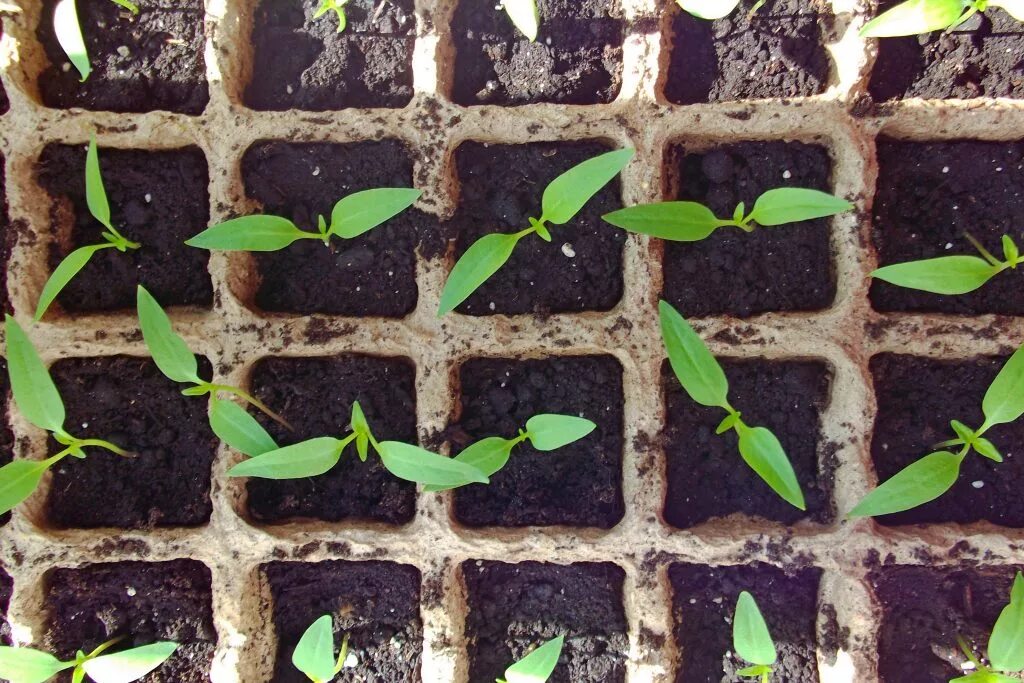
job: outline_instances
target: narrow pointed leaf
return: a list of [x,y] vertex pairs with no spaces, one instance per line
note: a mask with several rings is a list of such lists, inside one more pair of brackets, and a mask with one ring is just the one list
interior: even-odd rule
[[139,285],[137,289],[137,309],[139,321],[145,343],[155,363],[164,375],[175,382],[201,384],[203,380],[198,375],[198,361],[183,339],[174,331],[169,318],[156,300],[143,286]]
[[14,460],[0,468],[0,514],[8,512],[28,498],[38,487],[43,475],[49,466],[45,461],[23,460]]
[[502,3],[514,26],[532,42],[536,41],[539,30],[540,18],[539,11],[536,0],[503,0]]
[[981,287],[996,274],[997,269],[982,258],[973,256],[948,256],[936,258],[890,265],[875,270],[870,276],[901,287],[947,295],[957,295],[969,293]]
[[101,250],[114,247],[109,243],[79,247],[66,256],[53,272],[45,284],[38,301],[34,319],[37,321],[41,319],[57,296],[88,262],[95,253]]
[[212,250],[263,252],[271,252],[285,248],[297,240],[308,237],[309,233],[302,232],[289,220],[283,217],[267,215],[252,215],[229,220],[209,228],[186,241],[189,246]]
[[272,479],[293,479],[318,476],[331,470],[339,461],[341,452],[341,441],[331,437],[318,437],[253,457],[234,466],[226,473],[231,477],[254,477]]
[[742,591],[739,596],[735,610],[733,625],[733,645],[736,653],[746,661],[756,665],[768,666],[774,664],[777,658],[776,649],[765,621],[753,596],[748,591]]
[[890,37],[916,35],[947,28],[959,19],[964,10],[963,0],[908,0],[885,12],[866,24],[860,31],[861,37]]
[[1024,412],[1024,344],[1009,358],[988,389],[983,400],[983,410],[988,426],[1016,421]]
[[[503,468],[507,463],[515,443],[514,441],[500,437],[487,437],[471,445],[459,453],[454,459],[478,469],[484,476],[489,477]],[[423,489],[427,492],[436,492],[456,488],[454,486],[428,485]]]
[[139,679],[162,665],[177,650],[178,644],[173,642],[159,642],[102,656],[87,661],[81,666],[88,675],[98,683],[130,683]]
[[756,665],[739,669],[736,672],[737,675],[743,677],[759,677],[766,673],[770,673],[771,669],[771,666],[763,665]]
[[8,315],[6,319],[6,337],[8,368],[12,392],[18,409],[30,423],[42,429],[53,432],[62,430],[65,417],[65,409],[58,391],[42,361],[26,335],[14,318]]
[[439,317],[452,311],[507,262],[521,237],[515,233],[510,234],[492,233],[481,238],[468,248],[455,265],[448,278],[441,296],[439,311]]
[[781,444],[771,431],[763,427],[741,427],[739,431],[739,449],[743,459],[775,492],[792,505],[802,510],[806,509],[805,500],[794,470]]
[[488,478],[476,468],[460,461],[433,453],[417,446],[393,441],[380,442],[379,454],[385,467],[396,477],[426,485],[443,486],[459,486],[470,483],[488,483]]
[[631,149],[623,149],[606,153],[582,162],[559,176],[548,185],[543,194],[542,203],[542,214],[544,220],[557,225],[564,224],[573,218],[589,200],[616,176],[633,158],[635,151]]
[[110,221],[110,210],[101,174],[95,137],[90,139],[87,152],[85,168],[85,179],[87,206],[94,218],[108,228],[112,229]]
[[[1003,235],[1001,240],[1004,256],[1007,262],[1014,263],[1020,258],[1020,252],[1019,248],[1013,240],[1007,235]],[[1024,0],[1020,0],[1022,4],[1024,4]]]
[[559,636],[541,645],[506,670],[505,677],[507,683],[545,683],[551,675],[558,663],[564,643],[564,636]]
[[988,646],[988,656],[993,668],[1003,672],[1014,673],[1024,670],[1024,575],[1017,571],[1011,592],[1010,602],[1001,612],[992,630]]
[[307,676],[310,680],[327,682],[333,680],[335,673],[334,642],[332,615],[324,615],[312,623],[302,635],[292,655],[291,661],[295,668]]
[[603,215],[603,220],[615,226],[632,232],[672,241],[688,242],[703,240],[721,226],[721,222],[708,207],[696,202],[674,201],[630,207]]
[[60,0],[55,7],[53,19],[55,34],[59,44],[80,75],[80,80],[84,82],[92,72],[87,51],[78,18],[75,0]]
[[981,455],[995,462],[1003,462],[1003,457],[996,446],[989,440],[983,437],[978,437],[973,444],[974,449]]
[[963,456],[943,451],[939,451],[925,456],[911,464],[871,491],[854,509],[850,514],[850,518],[889,514],[908,510],[936,499],[952,487],[958,477]]
[[660,301],[659,306],[662,336],[672,369],[683,387],[693,400],[703,405],[728,408],[727,394],[728,384],[723,370],[701,339],[685,319],[668,302]]
[[139,10],[138,6],[128,0],[111,0],[116,4],[128,10],[133,14],[138,14]]
[[215,435],[232,448],[250,457],[256,457],[279,449],[279,447],[270,435],[248,411],[232,401],[219,399],[215,397],[211,400],[210,425]]
[[346,239],[354,238],[372,229],[405,210],[418,200],[422,193],[420,190],[405,188],[379,188],[354,193],[345,197],[336,203],[332,212],[330,233]]
[[596,429],[596,424],[589,420],[574,416],[554,414],[542,414],[531,417],[527,422],[526,426],[529,440],[534,448],[540,451],[550,451],[555,450],[583,438]]
[[1013,17],[1016,21],[1024,22],[1024,0],[989,0],[989,5],[993,7],[997,7],[1001,8]]
[[803,188],[777,188],[765,192],[756,200],[750,216],[751,220],[762,226],[770,227],[831,216],[853,209],[853,204],[830,194],[816,190]]
[[677,0],[680,7],[687,12],[698,18],[708,20],[714,20],[724,18],[734,11],[739,4],[739,0]]
[[55,657],[49,653],[25,647],[18,647],[0,646],[0,678],[15,683],[43,683],[51,678],[59,672],[71,667],[73,663],[63,663]]

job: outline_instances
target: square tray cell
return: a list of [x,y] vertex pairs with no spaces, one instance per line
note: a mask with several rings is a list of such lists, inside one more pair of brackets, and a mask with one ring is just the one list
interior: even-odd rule
[[278,644],[273,683],[308,683],[308,679],[291,664],[292,653],[302,635],[315,620],[326,614],[332,615],[336,648],[340,648],[344,633],[350,636],[348,655],[357,661],[354,667],[347,666],[339,680],[420,682],[423,628],[419,613],[421,574],[414,566],[387,562],[326,561],[317,563],[275,562],[264,565],[262,570],[269,584],[273,602],[273,622]]
[[503,676],[506,668],[540,644],[559,635],[567,636],[559,662],[550,679],[551,683],[625,683],[625,660],[629,647],[623,603],[624,570],[611,563],[580,563],[561,565],[530,561],[513,564],[469,559],[461,564],[461,569],[467,592],[468,610],[465,625],[470,660],[469,680],[475,682],[492,681]]
[[375,0],[353,0],[346,5],[347,27],[340,33],[337,15],[330,11],[317,19],[312,18],[320,3],[316,0],[289,2],[262,0],[256,8],[251,38],[253,46],[252,79],[245,92],[244,102],[253,109],[281,111],[292,109],[322,111],[349,108],[402,108],[411,101],[413,94],[412,56],[416,29],[413,0],[391,0],[383,4]]
[[552,452],[539,452],[524,442],[515,447],[506,466],[491,477],[490,485],[461,487],[454,491],[454,515],[459,522],[471,527],[490,526],[568,525],[610,528],[620,521],[624,513],[622,486],[623,425],[622,368],[612,356],[574,356],[539,360],[473,359],[463,364],[459,371],[461,386],[461,416],[451,430],[458,450],[488,436],[515,437],[530,417],[546,412],[586,417],[599,426],[582,440]]
[[[214,298],[208,268],[209,252],[184,245],[184,241],[206,228],[209,220],[208,171],[204,156],[197,147],[163,151],[133,150],[102,148],[98,151],[101,171],[111,211],[112,224],[128,239],[141,243],[141,248],[123,253],[113,248],[99,251],[57,297],[63,309],[76,312],[136,309],[136,286],[142,283],[163,306],[186,305],[210,307]],[[89,214],[86,202],[84,177],[86,146],[50,145],[44,147],[37,169],[38,182],[51,196],[50,229],[56,241],[50,245],[49,264],[51,271],[75,248],[105,242],[101,235],[105,228]],[[70,238],[66,243],[58,237],[70,223]],[[117,6],[110,2],[93,4]]]
[[[664,284],[662,296],[688,318],[725,314],[746,317],[769,311],[811,311],[827,308],[835,298],[836,285],[830,242],[830,219],[819,219],[770,228],[757,228],[750,234],[736,228],[721,228],[705,240],[690,243],[666,242],[664,253]],[[825,148],[796,142],[744,142],[718,146],[706,152],[690,152],[683,143],[669,151],[669,164],[680,174],[672,199],[702,202],[721,217],[730,217],[738,202],[745,202],[748,212],[756,198],[765,191],[781,187],[799,187],[832,192],[830,156]]]
[[[946,361],[896,354],[882,354],[872,358],[870,363],[878,409],[871,446],[872,458],[879,482],[884,481],[909,464],[934,451],[934,444],[956,437],[949,425],[951,419],[959,420],[974,429],[983,423],[982,402],[986,390],[1007,358],[985,358],[963,361]],[[1024,527],[1024,503],[1017,494],[1024,479],[1024,460],[1019,449],[1024,442],[1024,419],[1010,424],[994,427],[985,434],[1005,456],[1004,463],[996,463],[973,452],[964,460],[959,477],[953,488],[934,501],[905,512],[877,517],[876,521],[883,525],[990,522],[1006,527]]]
[[[617,304],[623,294],[622,251],[626,233],[600,220],[602,215],[622,207],[619,179],[614,179],[595,195],[569,224],[549,226],[553,241],[548,243],[535,234],[522,238],[508,262],[455,310],[472,315],[574,312],[588,310],[607,311]],[[604,143],[590,141],[496,145],[473,142],[462,143],[454,154],[461,188],[459,206],[454,222],[458,236],[455,253],[457,259],[481,236],[498,232],[511,233],[529,227],[529,217],[540,218],[542,193],[547,184],[569,168],[612,149]]]
[[[280,251],[254,254],[261,280],[255,295],[255,305],[266,311],[292,313],[400,317],[412,311],[416,304],[415,251],[421,237],[436,233],[437,219],[412,207],[378,227],[354,239],[333,238],[329,247],[317,240],[301,240]],[[247,195],[261,203],[264,213],[286,216],[302,229],[316,232],[318,215],[323,215],[329,224],[333,204],[351,193],[381,187],[413,187],[413,166],[408,149],[397,140],[345,144],[261,142],[249,148],[242,159],[242,172]]]
[[[879,172],[873,209],[873,237],[881,266],[955,254],[980,256],[965,235],[970,234],[1002,260],[1001,237],[1007,233],[1024,249],[1024,226],[1019,217],[1024,214],[1024,143],[967,141],[924,143],[882,139],[878,145]],[[976,292],[957,296],[939,295],[903,288],[874,279],[870,292],[873,308],[882,311],[921,311],[960,314],[981,314],[1024,315],[1024,268],[1002,272]]]
[[52,18],[58,0],[43,0],[37,35],[50,61],[37,78],[43,103],[50,107],[126,112],[142,112],[162,110],[194,115],[202,113],[209,100],[209,90],[206,78],[204,25],[205,13],[203,0],[159,0],[140,4],[138,14],[134,15],[113,2],[78,2],[77,11],[91,65],[92,72],[84,83],[57,41]]
[[45,644],[53,654],[63,660],[73,659],[77,649],[88,651],[113,638],[124,637],[113,650],[128,649],[166,640],[177,642],[179,646],[173,655],[155,671],[142,679],[142,683],[208,683],[217,636],[213,621],[211,576],[208,568],[194,560],[181,559],[164,562],[122,562],[85,565],[79,568],[60,568],[49,571],[45,577],[45,602],[47,629]]
[[[218,443],[207,423],[208,399],[181,395],[182,386],[164,377],[151,359],[125,356],[66,359],[54,363],[50,370],[67,410],[66,427],[76,437],[106,439],[135,455],[125,458],[98,448],[87,448],[85,460],[68,456],[55,466],[47,504],[48,521],[61,528],[192,526],[208,523],[212,508],[210,499],[211,467]],[[209,378],[210,363],[202,358],[200,375]],[[51,438],[48,447],[51,455],[64,448]]]
[[680,651],[680,666],[675,681],[681,683],[751,680],[736,676],[736,671],[749,665],[732,653],[732,621],[738,596],[744,589],[753,595],[764,617],[777,648],[779,657],[771,678],[794,683],[817,683],[819,679],[816,656],[817,642],[816,632],[817,598],[822,570],[814,568],[787,572],[767,564],[754,563],[744,566],[711,566],[677,563],[669,566],[668,575],[671,586],[675,642]]
[[717,436],[714,431],[725,415],[721,409],[700,406],[687,395],[666,362],[663,368],[666,409],[665,448],[667,463],[667,489],[664,512],[665,521],[679,528],[689,528],[715,518],[736,513],[789,524],[807,519],[820,523],[829,523],[834,519],[832,461],[819,463],[819,452],[825,451],[820,431],[821,413],[828,404],[831,373],[825,363],[814,361],[725,360],[721,361],[730,384],[729,399],[750,426],[766,426],[778,437],[791,461],[804,494],[808,511],[803,512],[786,502],[741,460],[735,431]]
[[[376,438],[417,444],[416,420],[415,367],[409,359],[348,355],[314,358],[266,358],[256,363],[251,380],[253,394],[291,423],[293,430],[288,430],[260,413],[254,413],[281,447],[320,436],[340,437],[349,432],[352,403],[358,401]],[[271,522],[302,518],[338,521],[345,519],[372,520],[393,524],[404,524],[412,519],[415,509],[416,485],[390,475],[372,449],[366,463],[360,461],[353,443],[344,451],[338,464],[330,471],[317,477],[277,481],[250,477],[247,483],[249,512],[257,520]]]
[[665,85],[665,97],[674,104],[688,104],[756,99],[805,97],[823,93],[828,85],[831,64],[824,43],[824,34],[835,19],[826,4],[808,0],[771,0],[752,14],[753,0],[743,0],[735,11],[723,19],[712,21],[699,19],[676,7],[673,21],[671,59]]

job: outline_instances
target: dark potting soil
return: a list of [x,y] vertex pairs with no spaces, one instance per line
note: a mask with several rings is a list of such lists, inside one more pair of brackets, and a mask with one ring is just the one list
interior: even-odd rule
[[16,236],[11,226],[8,201],[6,195],[5,158],[0,154],[0,307],[6,313],[13,313],[13,309],[10,303],[7,287],[7,266],[12,244],[16,241]]
[[[873,463],[881,483],[909,464],[934,451],[933,444],[956,437],[948,423],[954,418],[974,429],[983,423],[982,400],[988,387],[1007,358],[983,358],[965,361],[946,361],[895,354],[880,354],[870,361],[878,409],[871,446]],[[931,523],[969,523],[985,520],[1001,526],[1024,527],[1024,504],[1017,495],[1024,477],[1024,459],[1019,449],[1024,440],[1024,419],[995,427],[984,434],[1002,451],[1004,462],[996,463],[973,452],[963,461],[959,478],[953,488],[934,501],[905,512],[878,517],[875,521],[884,525]]]
[[291,664],[292,653],[302,635],[315,620],[326,614],[332,615],[336,656],[346,633],[350,638],[348,652],[356,657],[358,665],[345,668],[335,681],[348,683],[363,681],[416,683],[420,681],[423,628],[419,613],[421,575],[416,567],[390,562],[368,561],[362,562],[327,561],[315,563],[275,562],[262,566],[273,597],[273,621],[278,645],[273,683],[301,683],[309,680]]
[[[193,526],[208,522],[212,509],[210,497],[211,467],[218,443],[207,423],[208,401],[205,397],[185,397],[180,391],[188,385],[174,383],[161,374],[152,359],[123,356],[65,359],[52,364],[51,373],[67,408],[66,429],[76,437],[105,439],[135,455],[125,458],[100,448],[87,448],[85,460],[68,456],[55,466],[47,504],[48,521],[61,528]],[[200,375],[210,377],[209,362],[201,358]],[[53,455],[64,447],[51,438],[48,452]]]
[[312,18],[320,3],[316,0],[297,2],[261,1],[255,11],[252,36],[254,49],[252,79],[245,92],[245,104],[257,110],[280,110],[296,109],[317,111],[376,107],[399,108],[409,104],[413,94],[412,57],[416,27],[413,0],[394,0],[384,3],[373,0],[353,0],[346,5],[347,27],[340,33],[337,15],[331,10],[317,19]]
[[805,519],[821,523],[832,522],[835,511],[831,496],[833,483],[830,463],[819,463],[818,453],[821,447],[820,414],[828,404],[831,373],[825,363],[813,361],[773,361],[724,359],[722,363],[729,381],[729,399],[748,425],[769,427],[781,442],[793,466],[805,497],[807,511],[803,512],[786,502],[743,462],[738,449],[738,439],[734,431],[718,436],[714,431],[725,415],[721,409],[701,406],[687,396],[666,362],[663,368],[666,408],[665,448],[667,463],[667,489],[664,512],[665,521],[679,528],[689,528],[713,518],[737,513],[789,524]]
[[13,592],[13,579],[2,569],[0,569],[0,645],[9,646],[12,644],[12,637],[11,628],[7,618],[7,613]]
[[[330,247],[317,240],[301,240],[280,251],[255,254],[260,277],[254,303],[264,311],[400,317],[414,310],[418,293],[415,277],[415,250],[421,240],[439,242],[437,218],[412,208],[355,239],[332,238]],[[289,218],[303,230],[316,231],[319,214],[330,224],[331,210],[337,201],[354,192],[383,187],[413,187],[413,165],[409,151],[400,141],[386,140],[377,142],[292,144],[277,142],[261,142],[249,148],[243,156],[242,171],[247,195],[261,203],[264,212]]]
[[[124,637],[110,652],[169,640],[180,644],[175,653],[155,671],[139,680],[143,683],[204,683],[210,680],[209,672],[217,639],[213,621],[211,578],[209,568],[194,560],[180,559],[164,562],[123,562],[85,565],[79,568],[58,568],[47,573],[45,579],[47,622],[46,644],[49,651],[63,660],[73,659],[78,648],[88,652],[110,639]],[[70,681],[70,675],[65,673],[58,679],[63,683]]]
[[[1024,143],[965,141],[923,143],[882,140],[878,146],[879,174],[873,212],[873,235],[880,266],[950,255],[980,255],[965,236],[969,233],[1000,259],[1004,258],[1000,238],[1008,234],[1024,249],[1024,224],[1019,220],[1024,210]],[[873,307],[882,311],[922,311],[964,314],[1024,315],[1024,267],[1003,272],[975,292],[954,297],[917,291],[874,280],[870,292]]]
[[[15,443],[14,436],[9,423],[8,413],[10,398],[10,388],[6,361],[0,357],[0,467],[12,461]],[[0,527],[10,521],[10,512],[0,515]]]
[[[836,288],[830,240],[830,219],[825,218],[770,228],[756,228],[751,234],[735,228],[722,228],[700,242],[665,242],[663,297],[688,318],[724,314],[745,317],[768,311],[806,311],[827,308],[834,299]],[[830,156],[824,147],[794,142],[745,142],[720,146],[703,153],[690,153],[683,144],[671,150],[669,164],[679,172],[671,198],[703,203],[721,217],[730,217],[739,201],[745,202],[748,213],[757,197],[767,190],[782,187],[799,187],[832,192]]]
[[[10,103],[6,90],[2,83],[0,83],[0,114],[6,113],[9,109]],[[3,27],[1,22],[0,25],[0,39],[3,35]]]
[[[619,179],[614,179],[594,196],[569,224],[549,226],[553,242],[546,242],[535,234],[523,238],[506,264],[456,310],[471,315],[539,313],[610,309],[622,298],[622,249],[626,233],[600,220],[602,215],[622,207]],[[454,256],[459,257],[478,239],[487,234],[516,232],[530,226],[529,217],[540,218],[542,193],[549,182],[578,163],[612,150],[600,142],[587,141],[509,145],[491,145],[473,142],[462,143],[454,153],[461,189],[459,206],[454,222],[458,237]]]
[[770,98],[791,98],[820,94],[827,88],[831,66],[822,32],[829,30],[834,18],[826,4],[810,0],[771,0],[752,15],[754,0],[743,0],[729,16],[713,21],[699,19],[676,7],[672,27],[673,45],[665,89],[667,100],[677,104],[687,104]]
[[112,2],[86,2],[77,4],[77,13],[93,71],[84,83],[56,39],[52,20],[57,0],[44,0],[37,35],[50,62],[38,76],[38,86],[45,106],[61,108],[81,107],[86,109],[120,112],[140,112],[163,110],[196,115],[202,113],[209,99],[208,84],[206,78],[204,25],[205,13],[203,0],[156,0],[139,4],[139,15],[134,15]]
[[917,566],[879,567],[867,576],[882,611],[878,640],[879,677],[882,683],[944,683],[965,672],[958,666],[965,658],[958,647],[957,636],[961,636],[979,653],[984,652],[991,630],[1003,607],[1008,603],[1011,584],[1017,567],[978,569],[945,569]]
[[[103,181],[111,210],[112,223],[128,239],[141,243],[141,248],[123,253],[114,248],[98,251],[57,298],[63,309],[78,312],[135,309],[137,284],[143,284],[164,307],[177,305],[212,306],[212,285],[208,269],[209,252],[187,246],[183,242],[207,227],[209,219],[208,172],[205,159],[200,149],[189,147],[165,151],[131,150],[101,148],[98,153]],[[51,195],[50,230],[54,241],[50,247],[49,265],[52,271],[74,248],[105,242],[101,235],[105,228],[90,214],[86,204],[84,175],[86,146],[52,145],[44,147],[37,169],[38,183]],[[69,223],[71,227],[68,243],[60,238]],[[89,5],[114,5],[108,1]]]
[[542,102],[568,104],[599,104],[613,101],[621,88],[624,30],[619,0],[538,0],[541,22],[537,40],[533,43],[515,28],[506,13],[489,0],[460,0],[453,17],[451,30],[456,52],[452,98],[459,105],[522,105]]
[[721,567],[676,563],[667,569],[673,595],[674,638],[680,651],[680,668],[675,679],[676,683],[737,683],[751,679],[737,676],[737,671],[749,665],[732,652],[732,621],[738,596],[744,589],[753,595],[764,617],[778,650],[778,660],[770,678],[791,683],[815,683],[819,680],[816,656],[816,622],[818,589],[822,571],[815,568],[787,572],[768,564],[754,563],[744,566],[725,566]]
[[[379,441],[392,440],[417,444],[414,379],[415,367],[409,359],[348,355],[314,358],[266,358],[256,364],[252,377],[252,390],[255,396],[291,423],[293,430],[288,430],[260,413],[253,412],[281,447],[308,439],[328,435],[340,438],[349,432],[352,403],[358,401],[375,436]],[[250,477],[247,483],[249,512],[255,519],[268,522],[307,518],[335,521],[351,518],[397,524],[409,523],[415,512],[416,485],[390,475],[372,449],[366,462],[360,462],[353,444],[343,452],[338,464],[330,471],[317,477],[277,481]]]
[[622,683],[625,679],[625,660],[629,648],[623,602],[624,571],[612,563],[577,563],[566,566],[529,561],[513,564],[468,559],[460,565],[467,591],[468,610],[465,625],[470,662],[469,683],[490,683],[503,676],[506,668],[542,643],[559,635],[565,635],[565,645],[549,683]]
[[459,373],[461,385],[461,416],[449,430],[457,451],[487,436],[515,437],[532,415],[552,413],[585,417],[599,425],[588,437],[552,452],[539,452],[525,441],[514,448],[507,465],[491,477],[490,485],[461,487],[454,491],[454,515],[460,523],[473,527],[488,526],[572,525],[611,528],[620,521],[624,513],[622,486],[623,418],[622,368],[612,356],[575,356],[538,360],[474,359],[462,364]]

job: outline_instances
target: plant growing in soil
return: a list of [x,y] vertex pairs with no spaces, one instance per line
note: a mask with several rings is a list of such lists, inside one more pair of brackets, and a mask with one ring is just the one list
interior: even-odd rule
[[740,657],[752,665],[736,671],[739,676],[760,678],[762,683],[767,683],[777,658],[777,652],[768,628],[755,600],[749,592],[743,590],[738,598],[733,621],[733,649]]
[[[57,4],[54,11],[54,30],[58,42],[71,62],[80,74],[82,83],[86,80],[92,71],[80,24],[78,17],[75,0],[60,0]],[[134,15],[139,14],[139,8],[128,0],[110,0],[116,4],[128,10]]]
[[61,451],[41,461],[15,460],[0,468],[0,513],[8,512],[30,496],[38,486],[45,471],[69,455],[79,458],[86,458],[83,448],[92,447],[103,448],[120,456],[129,456],[125,450],[107,441],[99,439],[78,439],[64,430],[65,409],[60,395],[45,366],[26,335],[14,318],[7,315],[5,329],[10,382],[15,404],[28,422],[51,433],[54,439],[64,447]]
[[988,666],[984,665],[974,653],[964,639],[958,636],[958,642],[964,654],[975,667],[975,671],[965,676],[954,679],[949,683],[1016,683],[1020,676],[1008,674],[1018,674],[1024,670],[1024,575],[1017,571],[1011,590],[1010,602],[1001,612],[991,632],[987,648]]
[[110,210],[100,171],[95,136],[90,139],[86,157],[85,170],[85,182],[87,206],[92,216],[107,229],[101,234],[107,242],[100,244],[83,246],[71,252],[58,266],[47,281],[40,296],[35,314],[35,320],[40,320],[46,312],[48,308],[61,291],[88,262],[95,253],[104,249],[114,248],[123,253],[130,249],[137,249],[142,245],[127,239],[112,226]]
[[571,220],[596,193],[616,176],[634,156],[634,149],[624,149],[606,153],[585,161],[568,170],[549,183],[542,196],[542,213],[539,219],[529,218],[530,227],[515,233],[497,233],[485,235],[469,247],[452,269],[441,296],[439,317],[449,313],[467,298],[508,260],[520,240],[533,233],[549,243],[552,239],[546,223],[561,225]]
[[[1004,460],[996,445],[983,436],[993,426],[1013,422],[1024,413],[1024,345],[1010,357],[990,386],[983,399],[982,408],[985,420],[976,431],[956,419],[950,422],[956,437],[933,446],[937,450],[912,463],[870,492],[850,513],[851,518],[889,514],[914,508],[937,498],[950,489],[957,480],[963,460],[973,449],[980,455],[998,463]],[[953,447],[960,447],[957,453],[946,450]]]
[[[723,18],[729,15],[738,7],[740,0],[676,0],[683,10],[700,19],[715,20]],[[749,13],[755,13],[768,0],[758,0]]]
[[337,32],[340,33],[344,31],[347,26],[347,16],[345,11],[345,7],[350,0],[322,0],[312,18],[318,19],[329,11],[335,12],[338,20],[338,25]]
[[1002,244],[1005,261],[998,259],[974,238],[965,235],[982,256],[955,255],[889,265],[871,272],[872,277],[906,288],[948,295],[965,294],[979,289],[995,276],[1009,269],[1014,269],[1024,261],[1017,244],[1007,235],[1002,236]]
[[536,0],[502,0],[502,5],[515,27],[532,42],[536,41],[539,29],[540,17]]
[[179,644],[169,641],[162,641],[110,654],[102,654],[124,638],[108,640],[87,654],[80,649],[73,660],[63,662],[49,653],[31,648],[0,646],[0,677],[12,683],[43,683],[64,670],[72,669],[72,683],[81,683],[87,676],[98,683],[128,683],[138,680],[157,668],[175,652]]
[[990,7],[1002,8],[1018,21],[1024,21],[1024,5],[1018,0],[908,0],[885,12],[866,24],[860,31],[861,37],[892,37],[914,35],[955,28],[976,14]]
[[719,228],[729,225],[751,233],[757,226],[770,227],[830,216],[853,209],[853,204],[824,192],[801,188],[780,188],[766,191],[756,200],[750,213],[745,215],[745,205],[741,201],[730,219],[719,219],[707,206],[691,201],[669,201],[625,208],[602,216],[605,221],[622,229],[671,241],[688,242],[703,240]]
[[334,650],[333,622],[331,615],[324,615],[312,623],[302,635],[292,654],[292,662],[295,667],[314,683],[330,683],[343,667],[348,653],[349,634],[344,635],[339,655],[335,659]]
[[724,371],[698,335],[684,318],[667,302],[661,301],[659,306],[662,334],[672,370],[691,399],[703,406],[723,408],[727,414],[716,430],[717,435],[734,429],[738,435],[740,456],[779,496],[802,511],[806,509],[805,499],[792,466],[781,444],[771,431],[763,427],[750,427],[743,422],[740,412],[734,409],[728,401],[728,383]]
[[504,679],[497,679],[496,683],[543,683],[548,680],[557,664],[564,644],[564,636],[559,636],[546,642],[506,669]]

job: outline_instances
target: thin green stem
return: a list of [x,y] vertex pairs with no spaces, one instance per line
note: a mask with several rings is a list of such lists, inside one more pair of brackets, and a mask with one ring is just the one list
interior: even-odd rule
[[120,636],[104,642],[87,655],[87,659],[91,659],[96,657],[111,647],[125,639],[125,636]]
[[99,439],[76,439],[75,443],[68,448],[76,447],[81,448],[93,446],[103,448],[120,456],[127,457],[132,456],[129,452],[108,441]]
[[1008,266],[990,252],[975,238],[969,233],[965,233],[964,236],[975,248],[982,256],[987,261],[994,267],[1000,268],[1000,272]]
[[271,409],[258,399],[239,388],[229,385],[224,385],[208,383],[204,383],[202,386],[210,392],[222,391],[238,397],[249,403],[272,419],[288,429],[293,430],[292,425],[280,415]]

